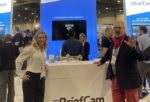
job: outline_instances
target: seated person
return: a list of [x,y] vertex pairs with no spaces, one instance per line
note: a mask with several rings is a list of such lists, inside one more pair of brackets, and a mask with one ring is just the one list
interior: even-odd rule
[[67,55],[73,56],[77,56],[81,55],[82,57],[83,53],[83,48],[81,43],[76,39],[75,40],[75,36],[74,38],[75,34],[74,29],[70,29],[68,32],[69,36],[69,39],[64,42],[62,46],[61,55],[61,56],[65,57]]

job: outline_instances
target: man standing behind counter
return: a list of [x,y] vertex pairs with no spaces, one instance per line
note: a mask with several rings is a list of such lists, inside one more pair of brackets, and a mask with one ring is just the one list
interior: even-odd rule
[[61,56],[63,56],[63,57],[69,54],[71,56],[82,56],[83,54],[83,48],[81,43],[76,39],[75,40],[75,36],[74,38],[75,34],[74,29],[70,29],[68,32],[69,36],[69,39],[64,42],[62,46]]

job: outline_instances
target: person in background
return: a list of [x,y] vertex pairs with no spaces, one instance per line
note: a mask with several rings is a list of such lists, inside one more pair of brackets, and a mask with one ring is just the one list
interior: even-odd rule
[[61,55],[61,56],[65,56],[69,54],[71,56],[82,56],[83,54],[83,48],[81,43],[79,43],[81,42],[76,39],[75,40],[75,36],[74,38],[75,34],[74,29],[70,29],[68,32],[69,36],[69,39],[64,42],[62,46]]
[[79,38],[80,43],[81,42],[83,47],[83,51],[84,53],[82,57],[83,59],[82,60],[84,61],[89,60],[88,56],[90,52],[90,45],[86,40],[86,38],[85,33],[80,33]]
[[20,48],[24,46],[23,37],[23,36],[20,32],[19,27],[15,27],[14,31],[14,35],[12,39],[12,43],[13,43],[19,47]]
[[[32,45],[25,47],[22,52],[18,57],[16,60],[16,64],[17,74],[23,81],[23,102],[43,102],[44,98],[45,82],[45,76],[47,68],[46,61],[46,55],[47,41],[48,39],[46,33],[42,31],[37,31],[33,39],[32,44]],[[21,69],[24,61],[27,61],[27,65],[25,73],[23,73],[23,71]]]
[[24,37],[24,46],[25,46],[32,42],[32,34],[28,28],[26,31],[26,33]]
[[113,30],[111,26],[107,26],[105,30],[105,33],[103,37],[102,38],[102,43],[103,53],[104,55],[113,42],[112,39],[113,34]]
[[[139,47],[139,48],[142,52],[144,50],[150,46],[150,34],[148,34],[148,30],[147,30],[146,26],[140,26],[139,29],[140,33],[138,39],[137,39]],[[150,87],[150,60],[146,61],[138,62],[138,67],[142,82],[143,84],[144,80],[145,76],[148,80],[149,85]],[[142,90],[142,85],[140,89],[140,95],[142,99],[142,92],[141,94]],[[144,86],[146,87],[146,81]]]
[[137,67],[137,60],[142,60],[142,55],[135,49],[137,48],[133,37],[128,37],[126,36],[125,27],[123,22],[118,22],[118,21],[114,23],[114,29],[113,27],[114,33],[114,37],[113,44],[107,51],[100,61],[97,61],[93,63],[96,64],[100,65],[105,63],[106,61],[111,60],[111,66],[110,66],[112,70],[107,70],[112,73],[110,74],[112,75],[107,76],[107,78],[112,79],[112,84],[111,88],[112,90],[112,94],[113,102],[138,102],[139,99],[138,95],[138,88],[140,87],[141,83],[140,76]]
[[0,47],[0,102],[6,102],[6,95],[7,97],[7,102],[14,102],[15,91],[14,88],[14,79],[16,66],[15,65],[15,61],[18,55],[19,55],[19,51],[16,45],[15,45],[11,43],[12,38],[11,35],[6,35],[5,39],[4,37],[4,42]]

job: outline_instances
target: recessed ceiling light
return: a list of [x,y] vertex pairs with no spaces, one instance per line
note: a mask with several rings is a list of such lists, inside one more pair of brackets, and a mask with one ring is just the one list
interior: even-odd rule
[[33,11],[31,14],[32,15],[34,15]]
[[124,10],[119,10],[119,12],[122,12]]
[[119,0],[116,2],[120,3],[122,1]]
[[14,0],[13,1],[13,3],[16,3],[18,1]]
[[28,10],[28,8],[25,8],[25,10]]
[[104,9],[108,10],[110,8],[107,7]]
[[18,18],[19,17],[22,15],[18,14]]

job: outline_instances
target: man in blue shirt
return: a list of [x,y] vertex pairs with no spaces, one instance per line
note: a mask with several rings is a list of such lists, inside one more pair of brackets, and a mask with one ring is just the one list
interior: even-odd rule
[[75,40],[75,36],[74,38],[75,34],[74,29],[70,29],[68,32],[69,36],[69,39],[64,42],[62,48],[61,52],[61,56],[64,56],[68,55],[73,56],[77,56],[81,55],[82,57],[83,53],[83,48],[81,43],[76,39]]

